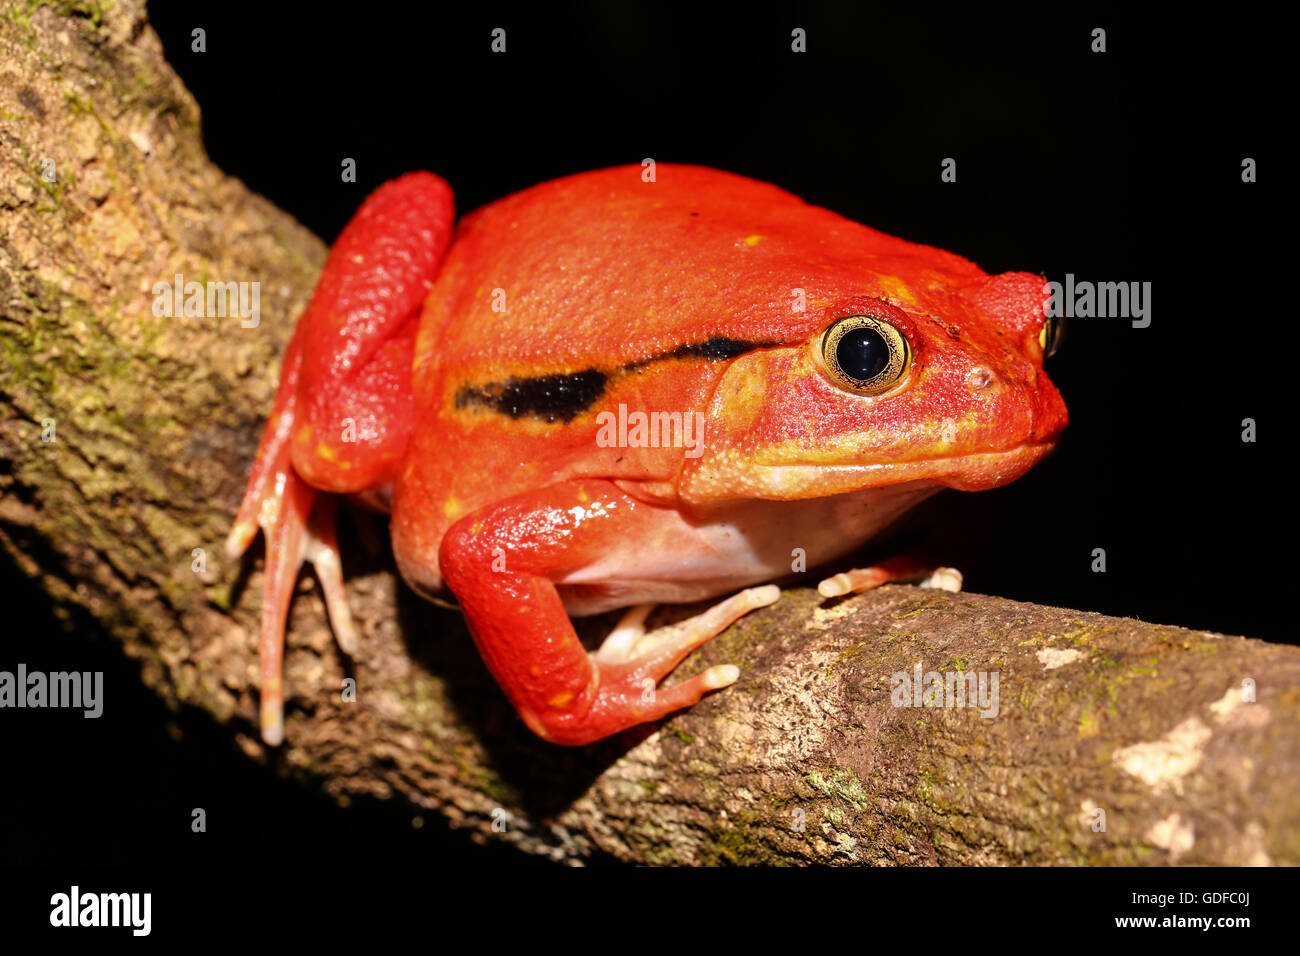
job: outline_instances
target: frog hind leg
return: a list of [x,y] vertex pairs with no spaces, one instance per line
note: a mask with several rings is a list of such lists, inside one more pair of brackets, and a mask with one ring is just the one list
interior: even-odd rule
[[285,621],[296,577],[304,560],[313,563],[341,649],[350,654],[356,651],[356,635],[347,606],[334,527],[337,499],[319,492],[352,493],[374,499],[374,493],[391,485],[411,428],[410,368],[421,306],[449,245],[454,214],[451,191],[444,181],[430,173],[413,173],[383,185],[365,201],[333,245],[309,304],[299,320],[283,360],[280,384],[242,503],[225,546],[231,559],[245,552],[260,527],[267,541],[259,647],[262,674],[261,731],[265,743],[276,746],[283,739],[283,654]]
[[411,368],[421,309],[449,246],[454,215],[452,193],[444,181],[430,173],[413,173],[384,184],[366,200],[336,240],[300,326],[306,325],[291,442],[294,469],[315,488],[338,493],[362,493],[392,483],[409,438],[414,411],[411,389]]
[[824,598],[832,598],[854,593],[860,593],[890,582],[918,582],[921,587],[960,592],[963,583],[961,571],[950,567],[937,567],[932,563],[911,555],[902,555],[869,567],[842,572],[821,581],[818,586],[818,593]]

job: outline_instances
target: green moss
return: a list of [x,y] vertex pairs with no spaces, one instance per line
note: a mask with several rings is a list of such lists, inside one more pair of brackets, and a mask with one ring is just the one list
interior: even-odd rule
[[804,780],[815,789],[828,796],[845,801],[856,811],[861,811],[869,799],[869,795],[856,776],[851,770],[838,769],[830,771],[828,777],[815,771],[805,776]]
[[83,100],[74,90],[64,90],[64,98],[68,103],[71,111],[75,116],[85,115],[98,116],[92,104],[87,100]]
[[639,856],[648,866],[665,867],[680,866],[682,862],[671,845],[661,842],[654,843],[642,844],[638,846]]
[[3,348],[7,367],[7,374],[11,382],[17,381],[37,393],[52,394],[55,386],[53,363],[29,361],[30,356],[39,350],[34,343],[39,335],[29,327],[21,326],[11,335],[0,338],[0,348]]
[[716,853],[723,861],[735,865],[744,865],[748,858],[748,850],[741,832],[734,828],[723,831],[719,836],[714,847]]
[[692,758],[687,764],[687,770],[692,774],[716,781],[716,768],[705,761],[698,758]]
[[684,743],[689,744],[694,742],[695,736],[671,724],[665,727],[664,731],[676,736]]
[[945,598],[932,598],[919,604],[904,612],[893,615],[893,620],[901,620],[912,617],[925,611],[942,607],[950,607],[951,601]]
[[493,768],[477,765],[470,777],[475,787],[503,807],[517,806],[519,802],[519,796],[516,790],[505,782]]
[[210,589],[208,594],[209,600],[215,607],[227,613],[232,612],[231,595],[230,585],[222,583],[215,586]]
[[487,796],[499,806],[505,808],[519,806],[521,802],[517,791],[498,775],[496,771],[485,762],[488,758],[486,754],[473,748],[453,743],[448,749],[455,765],[457,778],[468,782],[470,786]]
[[837,664],[841,663],[859,656],[862,650],[867,646],[867,642],[858,642],[847,648],[835,657],[827,669],[828,673]]
[[103,0],[29,0],[28,6],[29,10],[28,17],[37,9],[43,7],[51,8],[57,15],[62,16],[74,15],[89,19],[92,28],[97,29],[101,24],[105,13],[111,9],[111,5]]
[[934,781],[932,772],[928,770],[921,770],[918,774],[918,780],[917,795],[920,800],[928,805],[933,805],[934,801],[933,788]]
[[705,854],[706,860],[717,864],[742,866],[767,865],[781,862],[780,856],[775,851],[761,829],[763,821],[757,813],[746,811],[738,814],[729,820],[727,828],[719,833],[712,847]]
[[1157,672],[1158,657],[1149,657],[1146,662],[1125,666],[1103,655],[1093,657],[1097,668],[1086,680],[1086,689],[1093,694],[1098,703],[1104,704],[1108,713],[1113,716],[1118,716],[1118,697],[1121,687],[1127,682],[1136,678],[1154,676]]
[[185,610],[190,608],[192,591],[178,582],[175,578],[170,577],[162,580],[159,585],[160,592],[174,608]]
[[774,791],[769,791],[765,793],[767,801],[771,807],[778,811],[782,810],[790,806],[793,801],[791,797],[787,795],[780,794]]
[[151,353],[155,352],[157,343],[166,327],[167,318],[158,318],[156,322],[151,315],[140,315],[138,322],[144,351]]
[[88,115],[95,119],[109,141],[114,145],[119,144],[119,139],[112,129],[95,108],[91,101],[83,99],[73,90],[65,90],[64,95],[74,116]]

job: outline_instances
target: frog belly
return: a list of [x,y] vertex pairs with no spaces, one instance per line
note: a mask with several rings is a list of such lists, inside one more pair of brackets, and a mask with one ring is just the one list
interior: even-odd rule
[[917,503],[941,489],[935,483],[917,481],[829,497],[789,501],[753,500],[690,515],[664,509],[652,541],[641,535],[602,555],[600,559],[555,580],[566,610],[576,617],[644,603],[689,603],[791,575],[795,548],[803,548],[808,568],[839,558],[872,539]]

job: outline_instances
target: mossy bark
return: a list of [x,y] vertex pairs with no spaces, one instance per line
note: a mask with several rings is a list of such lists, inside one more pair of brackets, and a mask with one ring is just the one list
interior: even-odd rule
[[[227,563],[220,554],[277,380],[278,358],[325,254],[319,239],[209,163],[200,142],[198,108],[166,64],[138,0],[108,3],[5,3],[0,27],[0,545],[77,626],[93,621],[141,663],[142,679],[165,700],[228,726],[253,759],[315,783],[342,801],[367,793],[429,809],[487,839],[577,863],[598,854],[647,863],[1300,863],[1300,652],[1295,648],[989,598],[896,587],[828,606],[804,589],[743,620],[682,666],[682,677],[723,661],[742,665],[741,682],[672,720],[581,751],[551,748],[525,730],[484,670],[457,614],[422,603],[397,582],[373,520],[360,517],[346,569],[363,649],[351,663],[333,645],[319,594],[308,585],[293,607],[287,661],[287,745],[271,754],[256,740],[256,637],[261,562]],[[154,316],[152,286],[180,274],[188,279],[260,282],[261,321]],[[998,674],[997,716],[966,706],[905,706],[894,686],[919,663],[923,672]],[[339,694],[344,677],[357,679],[355,703]]]

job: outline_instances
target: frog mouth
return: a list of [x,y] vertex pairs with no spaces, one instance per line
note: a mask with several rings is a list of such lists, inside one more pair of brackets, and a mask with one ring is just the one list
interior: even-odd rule
[[1054,450],[1058,440],[1054,437],[1047,440],[1023,443],[1008,449],[898,462],[861,464],[793,463],[766,464],[758,460],[734,469],[720,462],[687,475],[684,491],[691,500],[702,501],[742,494],[765,499],[788,500],[845,494],[871,488],[910,483],[972,491],[988,490],[1010,483],[1021,476]]
[[928,464],[946,473],[942,477],[935,478],[943,486],[964,491],[981,491],[999,487],[1019,478],[1056,448],[1058,440],[1053,438],[1044,441],[1022,444],[1011,449],[994,452],[974,453],[936,460]]

